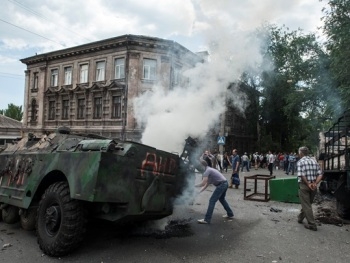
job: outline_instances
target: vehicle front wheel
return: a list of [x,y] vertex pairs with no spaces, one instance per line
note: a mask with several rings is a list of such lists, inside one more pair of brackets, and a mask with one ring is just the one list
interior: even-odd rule
[[13,224],[19,221],[19,208],[11,205],[5,206],[7,207],[2,208],[2,218],[5,223],[9,224]]
[[42,251],[47,255],[56,257],[65,255],[78,247],[83,240],[84,235],[86,231],[86,212],[81,202],[70,198],[69,186],[67,182],[58,182],[49,186],[43,195],[38,207],[36,225],[38,243]]

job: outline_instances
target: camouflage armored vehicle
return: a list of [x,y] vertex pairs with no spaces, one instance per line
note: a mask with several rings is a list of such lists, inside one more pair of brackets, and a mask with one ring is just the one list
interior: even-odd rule
[[196,146],[196,141],[189,137],[186,141],[183,153],[179,155],[159,150],[149,146],[133,142],[116,140],[90,135],[71,134],[68,128],[63,128],[54,133],[37,138],[33,134],[29,134],[16,144],[10,145],[0,153],[0,205],[2,220],[6,223],[14,223],[19,221],[24,229],[29,230],[36,229],[38,244],[44,253],[51,256],[62,256],[75,249],[83,240],[88,218],[101,218],[115,223],[142,221],[153,219],[158,219],[171,215],[173,210],[173,201],[181,193],[194,168],[190,162],[194,160],[191,155]]

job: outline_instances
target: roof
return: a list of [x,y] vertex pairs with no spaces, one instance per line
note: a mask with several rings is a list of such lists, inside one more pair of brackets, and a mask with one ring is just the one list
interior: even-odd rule
[[21,129],[22,127],[22,122],[16,120],[0,114],[0,128],[14,128]]
[[58,58],[65,58],[78,55],[79,54],[83,54],[100,50],[112,49],[113,50],[117,47],[121,46],[125,46],[129,47],[134,46],[139,46],[153,48],[157,49],[170,50],[186,53],[187,55],[191,54],[192,59],[198,60],[199,63],[202,59],[202,57],[192,52],[183,46],[174,41],[160,38],[140,35],[134,35],[128,34],[125,35],[97,41],[77,46],[64,49],[36,55],[22,59],[20,59],[21,62],[28,65],[40,62],[44,62],[57,59]]

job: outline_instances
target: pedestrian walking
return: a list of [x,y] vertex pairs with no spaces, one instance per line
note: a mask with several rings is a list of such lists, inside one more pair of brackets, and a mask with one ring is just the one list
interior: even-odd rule
[[197,223],[204,224],[210,224],[216,202],[219,201],[227,212],[223,217],[231,220],[234,216],[233,212],[225,198],[228,186],[228,182],[223,174],[217,170],[208,166],[205,160],[201,160],[201,164],[203,165],[205,169],[201,183],[197,184],[196,187],[201,187],[200,193],[204,191],[211,183],[216,187],[209,200],[208,208],[204,219],[199,219]]
[[233,186],[234,184],[236,189],[239,187],[240,183],[239,173],[240,159],[239,155],[237,154],[237,150],[235,149],[233,149],[231,157],[232,172],[231,179],[230,183],[229,188],[233,188]]
[[223,169],[226,173],[227,172],[228,166],[231,165],[229,156],[228,156],[227,152],[225,152],[223,158]]
[[249,158],[246,152],[245,152],[243,156],[242,157],[242,165],[241,172],[242,170],[242,173],[245,166],[248,173],[249,171]]
[[274,175],[273,174],[273,168],[275,160],[275,155],[273,154],[272,153],[270,150],[267,156],[268,165],[268,169],[270,173],[270,176]]

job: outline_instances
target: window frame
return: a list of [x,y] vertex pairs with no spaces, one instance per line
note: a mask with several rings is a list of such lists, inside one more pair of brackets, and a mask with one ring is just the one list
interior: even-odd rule
[[112,97],[112,103],[111,118],[114,119],[121,119],[122,117],[122,96],[120,95],[115,95],[113,96]]
[[34,72],[33,77],[33,88],[31,89],[36,90],[38,90],[39,77],[38,74],[39,76],[38,72]]
[[[105,79],[106,63],[106,61],[102,60],[104,61],[97,61],[96,64],[96,73],[95,71],[96,75],[95,80],[98,81],[104,81]],[[100,66],[103,65],[103,67]]]
[[54,68],[56,69],[51,69],[51,82],[50,80],[51,87],[57,87],[58,85],[58,74],[59,76],[58,68]]
[[[124,79],[125,77],[125,58],[115,58],[114,63],[114,78],[117,79]],[[119,61],[121,61],[124,63],[120,64],[116,63]]]
[[[68,66],[64,67],[64,85],[72,85],[72,79],[73,71],[73,67],[71,66]],[[67,71],[67,69],[70,69],[70,71]],[[67,74],[68,73],[70,74]]]
[[[96,119],[101,119],[102,117],[102,97],[94,97],[94,105],[93,118]],[[98,102],[100,103],[97,103]]]
[[[89,77],[89,64],[87,63],[82,63],[81,65],[80,63],[79,72],[80,76],[79,77],[79,83],[88,83]],[[85,67],[86,65],[86,69],[82,69]]]
[[[85,102],[85,98],[78,98],[77,101],[77,119],[79,119],[80,120],[85,118],[85,108],[86,104]],[[83,101],[83,105],[81,105],[80,101]]]
[[[156,80],[157,74],[157,60],[155,59],[144,58],[143,61],[143,78],[144,80],[148,80],[152,81]],[[153,65],[147,65],[149,61],[150,64],[151,62],[155,64]]]
[[62,111],[61,115],[62,113],[61,118],[62,120],[66,120],[69,119],[69,99],[62,99]]
[[49,103],[48,108],[49,106],[48,113],[48,120],[55,120],[56,116],[55,115],[56,102],[52,100],[50,100]]

